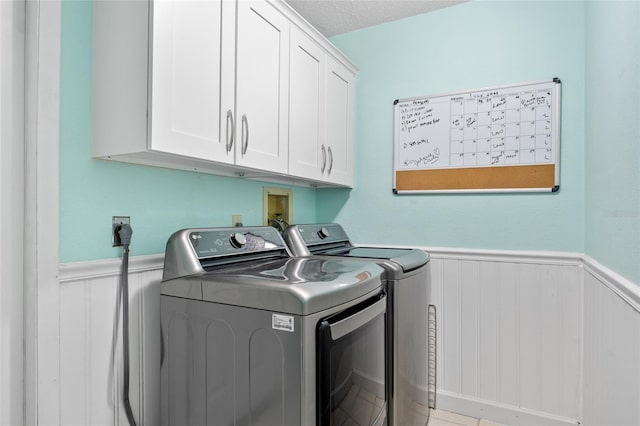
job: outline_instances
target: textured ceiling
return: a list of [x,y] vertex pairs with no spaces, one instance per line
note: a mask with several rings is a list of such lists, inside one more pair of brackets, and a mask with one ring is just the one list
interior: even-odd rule
[[399,19],[424,13],[460,3],[465,0],[286,0],[295,10],[323,34],[327,37]]

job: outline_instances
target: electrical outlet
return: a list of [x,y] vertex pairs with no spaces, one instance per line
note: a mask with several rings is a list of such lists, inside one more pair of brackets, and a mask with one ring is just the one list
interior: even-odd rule
[[130,216],[112,216],[112,247],[118,247],[122,245],[118,231],[119,227],[124,224],[130,224]]
[[232,226],[242,226],[242,215],[238,214],[234,214],[233,216],[232,214]]

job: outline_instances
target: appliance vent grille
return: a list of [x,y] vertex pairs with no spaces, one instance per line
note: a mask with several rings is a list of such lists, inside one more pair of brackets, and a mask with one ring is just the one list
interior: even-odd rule
[[437,352],[436,325],[436,309],[435,305],[428,305],[428,337],[427,341],[428,349],[427,353],[428,355],[428,404],[429,408],[434,409],[436,408],[436,370],[437,360],[436,356]]

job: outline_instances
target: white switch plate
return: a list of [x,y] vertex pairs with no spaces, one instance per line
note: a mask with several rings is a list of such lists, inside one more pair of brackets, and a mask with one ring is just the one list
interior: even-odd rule
[[232,214],[232,226],[240,226],[237,224],[242,224],[242,215],[238,214],[234,214],[233,216]]

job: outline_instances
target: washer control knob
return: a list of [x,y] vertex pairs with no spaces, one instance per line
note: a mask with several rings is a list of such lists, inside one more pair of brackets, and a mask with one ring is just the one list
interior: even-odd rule
[[242,247],[246,244],[246,236],[241,233],[235,233],[233,234],[232,234],[229,241],[234,248],[238,249]]
[[320,239],[324,239],[328,237],[329,236],[329,232],[325,227],[321,227],[321,228],[317,233],[320,238]]

